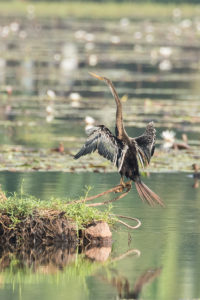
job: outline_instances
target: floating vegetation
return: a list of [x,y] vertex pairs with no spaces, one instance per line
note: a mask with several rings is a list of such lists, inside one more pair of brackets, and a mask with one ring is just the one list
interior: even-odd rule
[[[116,172],[115,167],[103,158],[95,154],[90,157],[84,156],[81,162],[73,160],[72,155],[66,152],[53,151],[46,149],[36,149],[19,146],[2,145],[0,151],[0,171],[7,170],[13,172],[21,171],[25,172],[36,171],[44,171],[77,172]],[[176,148],[167,150],[157,147],[150,166],[144,170],[146,172],[160,172],[179,171],[190,172],[194,163],[200,164],[199,145],[194,144],[187,149],[179,150]]]

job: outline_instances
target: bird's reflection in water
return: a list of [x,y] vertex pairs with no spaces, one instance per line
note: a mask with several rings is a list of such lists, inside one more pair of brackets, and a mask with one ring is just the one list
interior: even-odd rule
[[193,175],[194,181],[193,185],[191,186],[194,188],[198,188],[199,186],[200,175],[199,168],[199,167],[196,163],[192,165],[192,167],[194,171]]
[[192,186],[192,187],[196,189],[197,188],[199,187],[199,179],[198,178],[194,178],[194,182]]
[[[36,248],[31,248],[25,247],[17,250],[15,249],[0,247],[0,273],[9,270],[14,276],[19,270],[25,271],[29,268],[32,273],[36,273],[48,275],[49,274],[55,274],[64,270],[69,266],[76,268],[78,256],[91,263],[92,264],[96,263],[95,271],[95,277],[99,280],[105,281],[117,289],[117,292],[120,299],[138,299],[139,296],[145,284],[149,283],[159,276],[162,268],[160,268],[153,270],[148,270],[138,278],[132,288],[128,278],[119,275],[118,271],[109,267],[112,262],[121,261],[126,257],[133,254],[137,257],[141,255],[139,249],[132,249],[114,258],[110,257],[112,244],[103,244],[102,246],[92,245],[85,247],[78,247],[80,248],[66,246],[66,247],[58,245],[46,246],[40,246]],[[108,267],[114,275],[111,277],[107,277],[107,272],[103,272],[103,276],[96,271],[102,266]],[[83,267],[84,269],[84,262]]]
[[[126,277],[118,275],[118,274],[114,276],[110,279],[107,278],[99,275],[99,279],[106,281],[110,284],[117,289],[117,291],[119,299],[139,299],[141,292],[145,285],[151,283],[154,279],[160,275],[162,268],[158,268],[156,269],[152,269],[146,270],[143,274],[138,277],[136,281],[133,285],[133,288],[131,285],[129,281]],[[114,270],[113,272],[117,273],[118,272]]]

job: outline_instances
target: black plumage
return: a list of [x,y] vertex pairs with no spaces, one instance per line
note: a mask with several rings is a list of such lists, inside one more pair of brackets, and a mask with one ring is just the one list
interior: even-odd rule
[[[122,107],[121,102],[111,81],[105,77],[101,77],[95,74],[90,73],[95,77],[106,82],[110,88],[116,102],[117,107],[116,116],[116,126],[115,135],[112,134],[110,130],[103,125],[96,126],[90,129],[86,142],[80,150],[74,157],[76,159],[84,155],[97,151],[100,155],[109,160],[117,167],[121,177],[120,183],[125,187],[134,181],[136,188],[141,199],[147,201],[147,203],[153,206],[156,203],[163,205],[163,203],[161,199],[141,181],[139,170],[139,164],[143,167],[148,165],[152,156],[153,156],[155,147],[156,131],[152,122],[148,123],[145,131],[141,136],[134,138],[129,137],[126,132],[123,124]],[[132,180],[128,183],[124,183],[123,178],[124,176]]]
[[118,171],[120,171],[124,158],[126,152],[128,147],[120,140],[113,135],[110,130],[103,125],[93,127],[89,132],[89,135],[86,141],[86,142],[80,150],[74,157],[76,159],[84,155],[97,151],[100,155],[114,163],[115,167],[116,165],[118,169]]

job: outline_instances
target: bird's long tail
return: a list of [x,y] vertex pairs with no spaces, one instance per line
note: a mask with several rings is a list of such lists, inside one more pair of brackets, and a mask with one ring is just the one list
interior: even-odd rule
[[163,202],[159,196],[154,192],[146,185],[141,181],[135,181],[135,185],[138,193],[142,201],[146,201],[150,206],[155,206],[153,205],[158,204],[164,207],[165,206]]

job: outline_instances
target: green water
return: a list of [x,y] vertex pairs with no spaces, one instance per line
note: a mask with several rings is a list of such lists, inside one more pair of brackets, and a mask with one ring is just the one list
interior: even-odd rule
[[[114,204],[114,212],[139,218],[142,223],[142,227],[133,232],[121,227],[114,231],[112,249],[108,258],[105,262],[93,262],[86,256],[77,253],[73,255],[70,264],[64,263],[61,269],[54,259],[52,263],[49,259],[48,267],[43,263],[38,263],[37,267],[27,266],[23,268],[12,266],[4,269],[0,274],[1,285],[0,290],[0,297],[5,300],[12,299],[66,299],[115,299],[120,292],[113,281],[129,282],[129,294],[133,291],[137,280],[145,271],[162,268],[160,275],[143,287],[140,295],[140,299],[191,299],[198,298],[200,291],[199,283],[200,269],[199,257],[200,251],[200,225],[199,221],[200,207],[199,199],[200,191],[192,187],[194,180],[184,173],[177,173],[173,174],[154,174],[143,180],[165,200],[166,208],[152,208],[142,203],[134,189],[122,200]],[[119,179],[118,174],[93,174],[89,173],[81,174],[55,173],[17,173],[1,172],[0,179],[3,188],[9,191],[18,191],[24,178],[23,190],[43,199],[47,199],[52,196],[64,197],[67,195],[74,198],[82,194],[85,184],[94,186],[92,193],[97,193],[111,187],[117,183]],[[118,261],[112,260],[131,249],[136,249],[137,251]],[[121,289],[121,295],[125,297],[125,289]]]

